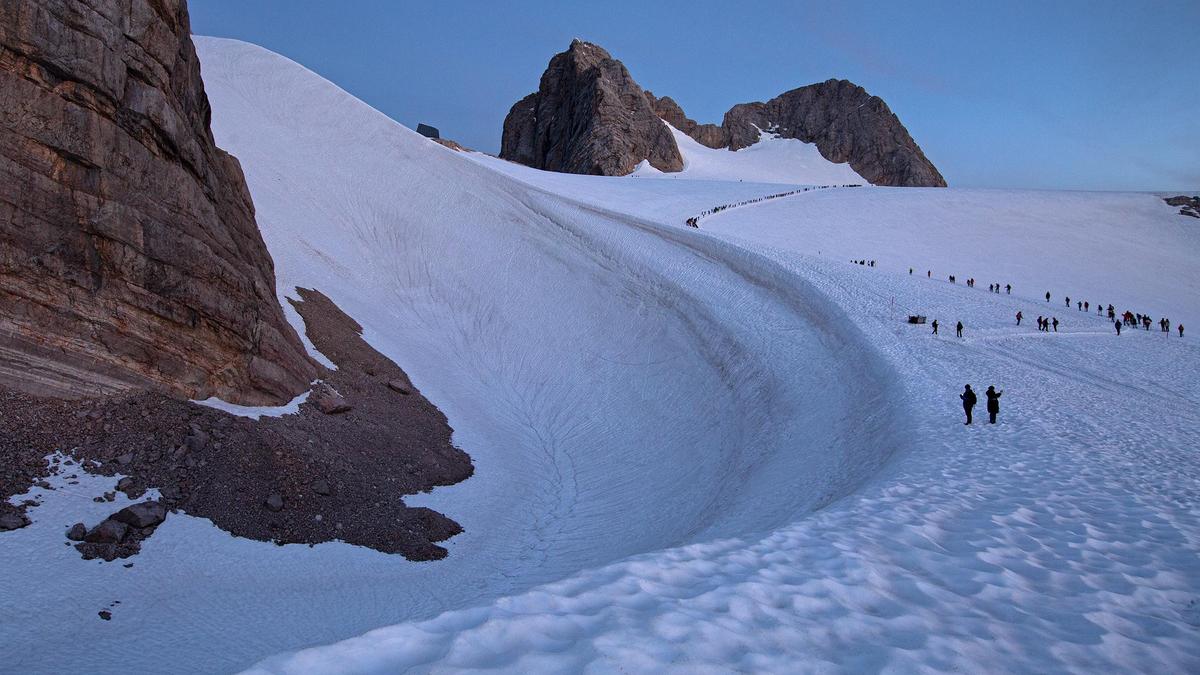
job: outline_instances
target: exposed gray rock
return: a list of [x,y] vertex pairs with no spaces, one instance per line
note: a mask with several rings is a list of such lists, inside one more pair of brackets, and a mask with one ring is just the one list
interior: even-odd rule
[[24,515],[20,513],[11,513],[0,514],[0,531],[7,531],[19,529],[28,526],[31,521]]
[[281,495],[277,494],[272,494],[266,498],[264,505],[269,511],[278,512],[284,508],[284,501]]
[[67,539],[73,541],[83,541],[87,533],[87,527],[82,523],[76,523],[67,530],[66,537]]
[[317,495],[327,496],[331,494],[331,490],[328,482],[323,479],[318,479],[312,483],[312,489]]
[[623,64],[597,45],[574,39],[567,51],[554,55],[541,78],[539,90],[515,103],[505,118],[500,157],[536,168],[578,174],[627,175],[644,159],[661,171],[680,171],[684,164],[673,136],[652,109],[650,102]]
[[110,518],[104,520],[87,532],[83,540],[89,543],[112,544],[119,543],[124,538],[128,531],[128,527],[125,523],[114,520]]
[[122,509],[109,518],[140,529],[150,527],[155,527],[165,520],[167,513],[164,505],[157,501],[148,501],[131,505]]
[[846,162],[865,179],[876,185],[926,187],[946,187],[946,182],[881,98],[869,95],[863,88],[848,81],[833,79],[789,91],[764,103],[738,104],[726,113],[722,126],[729,131],[731,149],[738,150],[759,141],[759,129],[814,144],[825,158],[833,162]]

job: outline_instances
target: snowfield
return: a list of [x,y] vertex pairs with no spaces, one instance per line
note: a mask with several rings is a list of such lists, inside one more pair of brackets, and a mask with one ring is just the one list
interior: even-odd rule
[[[61,534],[108,484],[95,479],[41,494],[29,528],[0,536],[0,568],[23,583],[0,596],[0,671],[41,672],[439,672],[479,669],[513,672],[1199,672],[1200,637],[1200,228],[1152,195],[931,189],[839,188],[804,192],[714,214],[693,230],[682,222],[705,209],[815,184],[863,182],[782,167],[772,138],[737,153],[685,147],[689,169],[676,178],[574,176],[541,172],[475,153],[456,153],[415,134],[291,61],[244,42],[196,37],[218,143],[241,160],[284,296],[297,286],[320,289],[363,326],[367,341],[399,364],[447,417],[477,470],[465,483],[408,499],[441,511],[464,525],[444,562],[418,563],[339,543],[287,547],[235,539],[200,519],[172,514],[127,568],[81,560]],[[1129,329],[1118,338],[1107,319],[1064,306],[1063,294],[1185,322],[1196,336]],[[964,425],[957,395],[965,382],[1004,390],[998,425]],[[910,312],[940,319],[941,335],[903,320]],[[1039,333],[1030,325],[1040,313],[1059,317],[1058,333]],[[987,293],[992,282],[1013,284],[1013,295]],[[94,616],[119,598],[109,623]]]

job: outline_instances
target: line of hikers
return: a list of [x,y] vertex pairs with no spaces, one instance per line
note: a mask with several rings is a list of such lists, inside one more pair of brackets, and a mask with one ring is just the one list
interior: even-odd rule
[[861,259],[859,260],[851,260],[851,264],[854,264],[871,267],[875,267],[876,261],[872,259],[872,260]]
[[788,191],[759,197],[732,203],[719,205],[706,210],[696,216],[685,219],[685,224],[690,227],[698,228],[701,219],[728,209],[749,205],[769,200],[793,195],[812,190],[825,189],[838,187],[845,188],[861,187],[861,184],[844,184],[840,185],[830,185],[810,186]]
[[[997,416],[999,412],[999,400],[1004,391],[996,391],[994,386],[989,386],[985,394],[987,398],[986,408],[989,415],[989,423],[995,424]],[[966,384],[964,391],[960,396],[963,406],[966,418],[965,425],[969,425],[973,423],[972,415],[973,409],[977,402],[977,397],[970,384]]]

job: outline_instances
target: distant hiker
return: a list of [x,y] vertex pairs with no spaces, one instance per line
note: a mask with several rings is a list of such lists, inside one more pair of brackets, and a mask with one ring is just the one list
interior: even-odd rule
[[1121,332],[1122,325],[1121,321],[1115,320],[1114,319],[1114,324],[1116,331],[1117,336],[1120,336]]
[[1085,313],[1086,312],[1090,312],[1090,307],[1088,302],[1084,301],[1083,305]]
[[989,423],[995,424],[997,415],[999,411],[999,400],[1003,392],[1002,390],[998,392],[994,389],[994,386],[989,386],[985,393],[987,398],[986,408],[989,415]]
[[1083,311],[1082,303],[1081,301],[1077,301],[1077,311]]
[[1065,306],[1069,308],[1070,303],[1070,299],[1069,296],[1067,297],[1065,297]]
[[1052,323],[1054,332],[1057,332],[1057,330],[1059,323],[1058,319],[1054,316]]
[[931,270],[927,270],[927,278],[930,278],[931,276]]
[[1038,329],[1039,331],[1043,330],[1044,324],[1044,319],[1043,317],[1039,315],[1037,319]]
[[1011,284],[1006,284],[1005,288],[1006,290],[1006,294],[1011,294]]
[[962,401],[964,410],[966,417],[965,425],[970,425],[972,422],[972,410],[977,402],[977,398],[976,395],[969,384],[966,384],[964,392],[959,396]]
[[1016,312],[1016,326],[1020,326],[1023,315],[1021,311]]
[[989,284],[988,290],[989,292],[993,292],[993,285],[991,284]]
[[997,282],[995,285],[995,293],[998,294],[1000,293],[1000,286]]
[[913,268],[910,267],[909,270],[909,274],[912,275],[913,273]]
[[1168,333],[1169,335],[1170,329],[1170,320],[1164,317],[1162,320],[1163,324],[1163,332]]
[[963,325],[961,321],[958,321],[956,325],[956,329],[957,337],[961,338],[962,337]]
[[1151,318],[1147,315],[1143,315],[1143,324],[1145,332],[1149,330],[1151,323]]
[[939,324],[937,320],[935,319],[932,323],[932,334],[937,336],[938,332],[938,328]]
[[1110,320],[1115,318],[1115,311],[1113,306],[1110,303],[1107,308],[1107,316]]
[[1178,333],[1180,338],[1181,337],[1182,338],[1184,334],[1184,325],[1182,324],[1178,324],[1177,327]]

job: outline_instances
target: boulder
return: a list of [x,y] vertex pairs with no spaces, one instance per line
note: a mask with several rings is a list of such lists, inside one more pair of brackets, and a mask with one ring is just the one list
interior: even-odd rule
[[329,415],[343,413],[352,409],[352,406],[335,390],[327,385],[317,388],[310,397],[310,401],[323,413]]
[[316,494],[324,496],[327,496],[331,494],[329,483],[325,479],[320,479],[313,482],[311,487]]
[[76,523],[67,530],[66,537],[67,539],[73,541],[83,541],[87,533],[87,527],[82,523]]
[[277,512],[281,511],[284,507],[284,501],[281,495],[277,494],[269,495],[264,502],[264,506],[270,511]]
[[89,543],[114,544],[121,542],[128,532],[128,527],[125,523],[114,520],[110,518],[104,520],[87,532],[84,537],[84,541]]
[[19,529],[27,526],[32,522],[24,514],[18,513],[6,513],[0,516],[0,531],[7,531]]
[[408,385],[404,381],[396,379],[387,381],[388,388],[403,395],[410,395],[411,391]]
[[109,518],[140,529],[157,526],[165,520],[167,514],[165,506],[161,502],[155,501],[148,501],[131,505],[122,509]]

